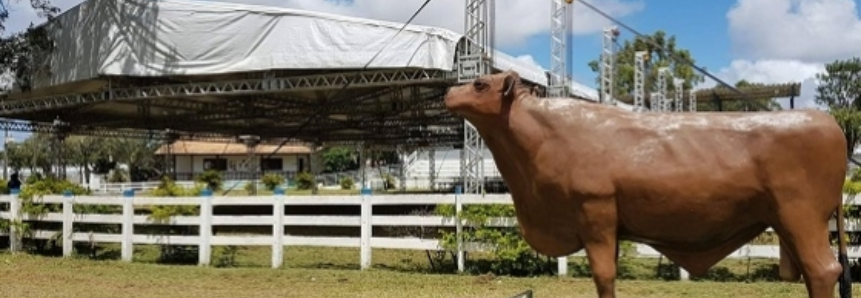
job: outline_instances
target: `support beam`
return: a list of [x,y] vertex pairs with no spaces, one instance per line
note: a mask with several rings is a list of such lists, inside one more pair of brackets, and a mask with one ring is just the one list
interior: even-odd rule
[[667,67],[662,67],[658,69],[657,89],[660,95],[659,98],[660,100],[657,104],[659,107],[658,111],[663,112],[670,112],[670,107],[671,101],[668,95],[669,76]]
[[568,97],[567,91],[570,77],[567,68],[570,62],[568,58],[568,54],[570,50],[569,38],[571,21],[570,18],[572,14],[572,5],[563,3],[563,0],[552,0],[551,15],[551,65],[548,92],[548,96],[553,97]]
[[[466,83],[479,76],[491,73],[491,68],[493,64],[493,39],[494,35],[492,29],[494,25],[495,0],[465,0],[465,43],[460,45],[458,56],[458,83]],[[464,139],[461,162],[461,174],[464,186],[463,193],[468,194],[476,194],[483,193],[483,174],[480,170],[484,161],[483,154],[483,141],[474,126],[467,121],[463,121]]]
[[53,110],[97,103],[114,101],[205,96],[227,96],[272,94],[290,91],[309,91],[338,89],[348,82],[354,87],[383,87],[434,82],[446,83],[451,82],[452,76],[449,71],[424,69],[389,69],[363,72],[357,76],[354,72],[342,73],[257,79],[150,86],[133,88],[115,88],[99,92],[53,96],[37,98],[23,99],[11,98],[0,103],[0,116],[10,116],[38,111]]
[[697,110],[697,96],[694,90],[692,88],[689,92],[689,111],[694,112],[698,111]]
[[53,123],[51,149],[54,171],[52,173],[55,179],[66,180],[66,160],[64,152],[64,141],[68,135],[69,127],[68,123],[64,122],[58,117]]
[[615,59],[615,42],[620,33],[617,26],[611,26],[603,30],[603,37],[600,75],[601,73],[600,102],[604,104],[615,105],[614,94]]
[[645,85],[645,76],[646,72],[645,68],[646,58],[649,52],[645,51],[637,51],[635,54],[635,62],[634,85],[634,112],[642,112],[646,110],[645,101],[645,96],[646,92]]
[[436,185],[437,171],[435,156],[436,156],[436,150],[433,148],[428,148],[427,152],[428,154],[428,160],[429,182],[429,187],[431,191],[436,191],[437,189]]
[[176,133],[169,129],[164,130],[164,138],[161,140],[166,149],[166,153],[164,156],[164,175],[175,181],[177,179],[176,174],[176,170],[175,157],[173,153],[173,146],[179,137]]
[[257,195],[257,184],[256,173],[259,168],[257,162],[256,163],[257,158],[255,154],[255,150],[257,146],[260,142],[260,137],[255,135],[243,135],[238,138],[245,144],[247,151],[247,159],[245,165],[245,169],[249,176],[249,180],[248,183],[252,185],[250,188],[249,195]]
[[682,112],[683,110],[683,86],[684,80],[679,78],[675,78],[673,79],[674,87],[674,99],[675,111],[678,112]]

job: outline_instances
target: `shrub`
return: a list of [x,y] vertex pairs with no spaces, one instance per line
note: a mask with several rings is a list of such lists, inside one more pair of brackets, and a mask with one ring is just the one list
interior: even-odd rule
[[[510,205],[470,205],[464,207],[461,215],[465,222],[463,233],[463,243],[475,242],[490,245],[492,258],[490,262],[474,264],[467,271],[479,273],[491,272],[498,275],[527,276],[550,273],[555,268],[548,265],[547,257],[537,254],[520,236],[518,227],[494,228],[485,226],[487,220],[493,217],[515,217],[514,207]],[[455,232],[442,231],[442,245],[448,249],[456,249],[457,240]],[[440,205],[434,212],[441,216],[455,217],[455,209],[453,205]]]
[[[190,216],[199,214],[199,207],[194,205],[154,205],[150,209],[149,219],[157,223],[168,222],[173,216]],[[158,261],[164,263],[193,263],[197,261],[196,246],[192,246],[160,245],[160,252]],[[199,184],[189,188],[185,188],[175,184],[175,182],[166,175],[161,180],[160,185],[151,191],[150,194],[157,197],[180,197],[199,196],[205,185]],[[198,234],[192,226],[170,226],[166,228],[168,234],[194,235]]]
[[196,177],[195,181],[206,184],[209,189],[213,191],[218,191],[222,189],[223,183],[223,179],[221,173],[217,171],[213,170],[207,170]]
[[249,194],[256,194],[257,188],[257,183],[255,182],[247,182],[246,184],[245,182],[244,188],[248,195]]
[[118,168],[111,171],[110,175],[107,179],[109,183],[119,183],[128,182],[130,181],[128,173],[123,169]]
[[393,176],[389,174],[385,174],[383,177],[384,181],[384,188],[385,190],[394,189],[395,187],[395,181]]
[[281,175],[273,173],[268,173],[270,174],[266,174],[261,178],[261,182],[263,183],[267,190],[272,191],[273,191],[279,186],[285,183],[285,177]]
[[301,172],[296,175],[296,185],[297,189],[302,190],[307,190],[312,189],[315,182],[315,178],[314,175],[308,172]]
[[355,183],[353,179],[350,177],[345,177],[340,180],[340,185],[341,189],[346,190],[350,190],[354,188],[355,187]]

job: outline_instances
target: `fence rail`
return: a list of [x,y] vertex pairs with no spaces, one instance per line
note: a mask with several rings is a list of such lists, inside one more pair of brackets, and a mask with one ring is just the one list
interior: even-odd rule
[[[199,197],[134,197],[131,191],[123,197],[91,196],[64,196],[50,195],[35,199],[34,204],[62,204],[61,211],[34,216],[21,213],[21,202],[17,195],[0,196],[0,204],[9,204],[8,211],[0,212],[0,219],[15,221],[30,221],[62,223],[62,231],[40,230],[31,231],[30,237],[38,239],[56,239],[56,235],[62,235],[62,249],[65,256],[71,256],[74,242],[121,243],[121,260],[132,261],[133,245],[145,244],[196,245],[199,249],[199,265],[209,265],[213,246],[231,245],[242,246],[272,246],[272,268],[283,266],[284,246],[319,246],[360,248],[360,268],[365,269],[371,266],[371,249],[376,248],[419,250],[446,250],[438,239],[374,237],[371,230],[375,226],[453,227],[459,237],[466,223],[442,216],[392,215],[373,215],[373,207],[388,205],[429,205],[452,204],[459,213],[465,205],[500,204],[513,204],[509,194],[470,195],[448,194],[413,195],[371,195],[367,192],[356,196],[309,196],[289,197],[279,193],[273,196]],[[284,226],[335,226],[360,228],[360,237],[291,236],[284,233]],[[155,221],[146,215],[135,215],[135,207],[175,205],[199,206],[199,216],[175,216],[166,221]],[[285,206],[303,206],[345,205],[360,206],[360,215],[333,216],[309,215],[285,215]],[[199,226],[199,235],[165,235],[135,234],[135,225]],[[726,258],[779,258],[779,248],[775,245],[746,245],[731,254]],[[213,215],[213,207],[222,205],[241,206],[273,206],[272,215]],[[232,235],[213,235],[213,226],[272,226],[272,234]],[[113,205],[122,207],[122,214],[76,214],[73,210],[74,205]],[[95,233],[74,231],[75,224],[121,224],[121,233]],[[464,252],[486,250],[488,244],[459,242],[456,249],[458,271],[464,271]],[[21,232],[10,224],[10,250],[21,250]],[[511,227],[516,225],[516,218],[491,218],[486,225],[496,227]],[[655,258],[661,254],[646,245],[636,244],[638,257]],[[846,231],[861,231],[861,218],[846,219]],[[567,257],[562,257],[558,260],[560,276],[567,274]],[[861,247],[850,247],[850,258],[861,258]],[[845,197],[846,204],[861,205],[861,198]],[[834,231],[836,221],[832,220],[829,228]],[[572,256],[584,256],[583,250]]]

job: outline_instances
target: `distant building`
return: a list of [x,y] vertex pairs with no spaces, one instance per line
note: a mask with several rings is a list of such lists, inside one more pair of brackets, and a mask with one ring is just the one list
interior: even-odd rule
[[[251,178],[245,166],[248,156],[247,147],[242,143],[229,143],[179,140],[174,143],[170,152],[173,156],[177,181],[190,181],[197,175],[211,169],[222,172],[223,180],[246,180]],[[263,173],[278,173],[289,179],[293,177],[297,172],[310,171],[310,164],[312,149],[304,146],[283,146],[273,154],[278,145],[260,144],[255,148],[255,156],[258,165],[257,174],[262,167]],[[162,158],[168,153],[167,146],[163,145],[156,151],[155,155]]]

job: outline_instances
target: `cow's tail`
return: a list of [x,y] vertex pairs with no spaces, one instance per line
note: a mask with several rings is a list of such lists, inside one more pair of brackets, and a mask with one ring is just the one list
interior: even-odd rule
[[849,261],[847,251],[847,241],[844,226],[844,207],[841,201],[841,203],[837,209],[837,223],[836,221],[838,240],[838,260],[843,270],[838,280],[839,286],[839,298],[852,298],[852,284]]

